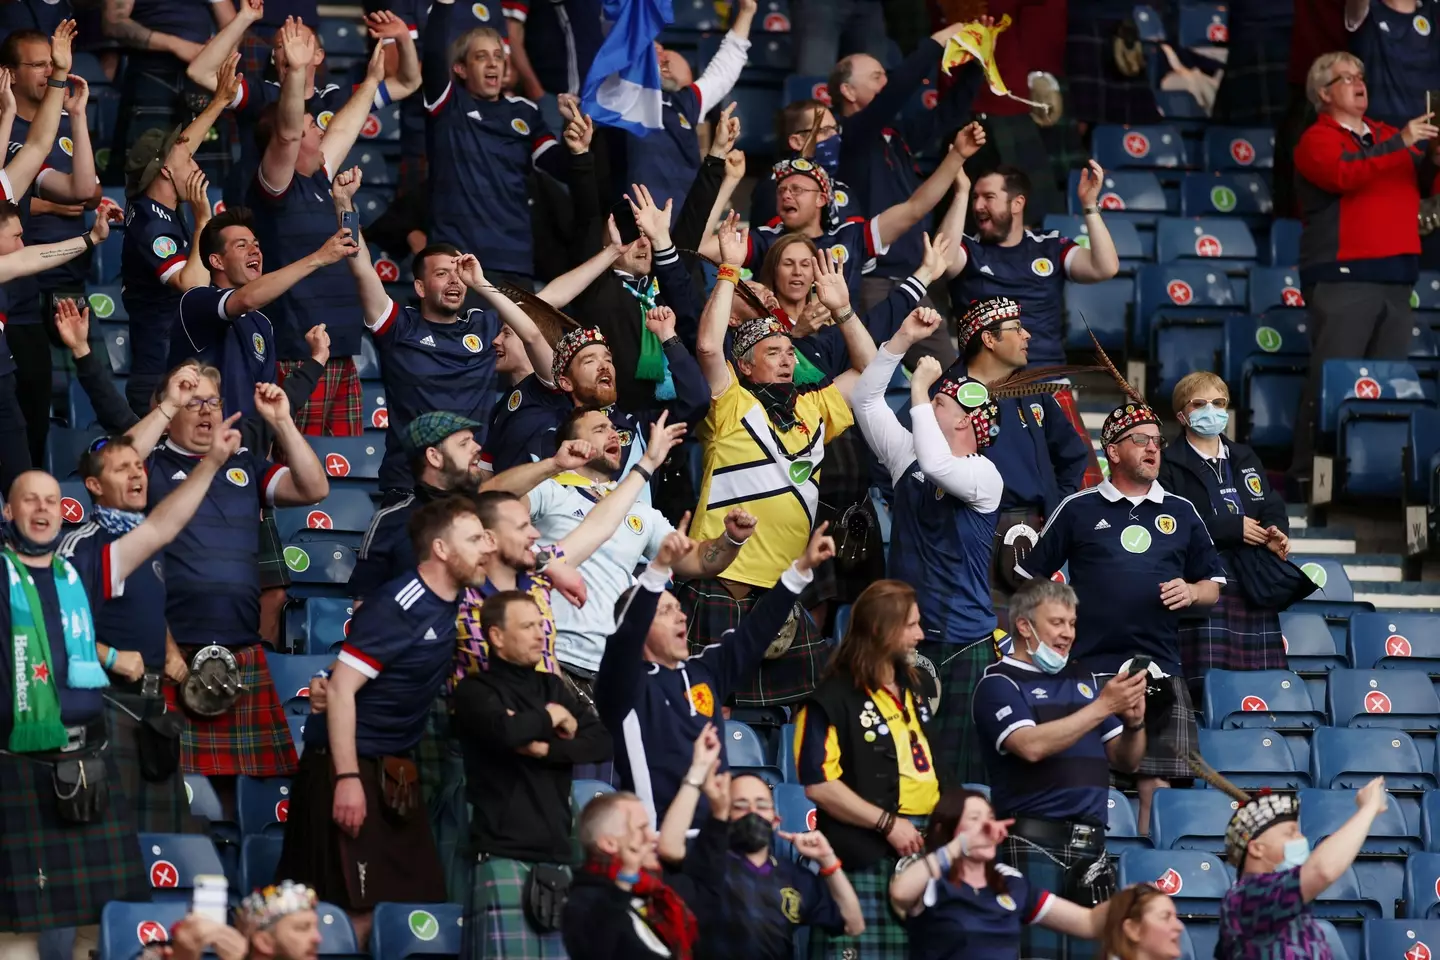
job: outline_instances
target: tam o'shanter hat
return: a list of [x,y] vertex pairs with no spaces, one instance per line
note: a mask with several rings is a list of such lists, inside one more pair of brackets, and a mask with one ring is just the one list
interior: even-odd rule
[[775,336],[791,337],[789,329],[779,320],[768,314],[742,323],[734,334],[732,342],[732,355],[736,357],[742,356],[763,340]]
[[286,916],[307,910],[314,910],[319,902],[316,893],[304,885],[285,880],[281,883],[256,890],[240,902],[239,913],[255,929],[265,929]]
[[582,327],[568,331],[555,346],[552,367],[554,382],[558,383],[558,378],[566,373],[568,366],[584,348],[594,345],[608,345],[606,340],[598,328]]
[[1211,768],[1197,752],[1192,752],[1186,760],[1197,775],[1235,800],[1239,805],[1228,824],[1225,839],[1225,854],[1227,862],[1238,869],[1243,868],[1249,843],[1274,825],[1299,820],[1300,803],[1296,794],[1272,792],[1266,787],[1252,795],[1239,788]]
[[963,315],[958,326],[960,352],[964,352],[971,340],[984,330],[1006,321],[1020,319],[1022,310],[1017,302],[1007,297],[994,297],[973,301]]
[[944,394],[957,402],[968,413],[976,438],[978,450],[983,450],[994,442],[1000,431],[999,407],[985,383],[969,376],[944,376],[932,389],[931,395]]
[[790,176],[799,175],[812,179],[821,190],[821,205],[828,204],[833,195],[833,188],[829,175],[819,163],[803,157],[794,157],[779,161],[772,167],[772,178],[777,184]]

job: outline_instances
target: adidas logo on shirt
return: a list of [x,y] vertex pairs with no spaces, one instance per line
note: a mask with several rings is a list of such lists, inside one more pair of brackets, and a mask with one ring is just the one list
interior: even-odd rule
[[187,474],[183,471],[177,471],[171,478],[172,480],[181,481],[187,479]]
[[478,122],[482,121],[482,117],[478,110],[472,110],[467,113],[466,116]]
[[1093,529],[1096,530],[1101,530],[1108,529],[1111,527],[1105,519],[1101,519],[1095,526]]
[[437,639],[437,637],[433,629],[434,628],[428,628],[423,638],[427,640],[432,640]]
[[982,265],[980,268],[980,272],[984,274],[993,276],[994,274],[992,269],[987,265]]
[[586,516],[583,510],[577,508],[577,509],[573,511],[573,516],[582,519]]
[[432,347],[436,345],[433,336],[428,335],[421,339],[422,344]]

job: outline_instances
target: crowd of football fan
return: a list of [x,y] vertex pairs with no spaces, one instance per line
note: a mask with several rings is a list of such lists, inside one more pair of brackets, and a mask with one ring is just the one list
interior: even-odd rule
[[[150,896],[135,834],[193,831],[183,774],[206,774],[231,805],[236,776],[292,778],[278,882],[241,900],[233,927],[193,915],[171,933],[171,957],[313,957],[317,898],[346,909],[363,944],[377,902],[464,902],[466,957],[790,956],[800,927],[816,957],[1057,957],[1178,958],[1182,924],[1154,886],[1115,891],[1104,844],[1111,770],[1139,790],[1142,827],[1153,790],[1195,777],[1193,691],[1207,669],[1284,666],[1276,612],[1307,590],[1288,558],[1286,513],[1253,452],[1224,438],[1229,390],[1213,373],[1186,376],[1172,398],[1183,439],[1166,451],[1161,415],[1132,393],[1104,419],[1105,480],[1065,378],[1061,289],[1114,277],[1120,265],[1097,203],[1105,173],[1092,160],[1078,182],[1087,242],[1027,231],[1030,178],[1015,166],[966,171],[990,134],[970,117],[983,66],[964,66],[911,144],[890,124],[959,25],[927,38],[891,77],[873,56],[847,56],[831,72],[829,98],[788,104],[778,120],[785,154],[755,187],[776,218],[747,231],[730,203],[748,168],[729,92],[745,64],[756,0],[739,0],[729,32],[698,80],[682,57],[656,46],[666,91],[662,126],[618,163],[575,97],[561,94],[558,140],[535,103],[507,92],[542,90],[521,14],[493,22],[483,4],[368,14],[374,52],[353,91],[316,85],[324,54],[312,25],[246,0],[194,40],[130,18],[133,3],[106,4],[106,32],[136,46],[120,132],[127,209],[103,199],[86,120],[87,84],[71,71],[76,24],[12,32],[0,47],[0,121],[13,145],[0,180],[0,313],[9,317],[0,392],[0,477],[5,489],[0,779],[0,958],[38,957],[38,933],[74,927],[84,957],[105,903]],[[379,505],[348,586],[356,612],[333,664],[310,680],[311,713],[296,744],[266,661],[288,582],[272,508],[320,503],[330,481],[308,438],[363,433],[357,358],[368,330],[388,399]],[[1304,906],[1346,869],[1386,796],[1379,782],[1360,792],[1356,818],[1307,857],[1292,799],[1265,795],[1240,805],[1226,847],[1242,878],[1221,916],[1226,957],[1256,938],[1312,946],[1319,935]],[[373,108],[400,101],[423,130],[391,230],[411,259],[414,289],[381,279],[356,208],[362,170],[343,167]],[[63,529],[59,483],[42,470],[50,389],[47,327],[68,350],[104,434],[80,458],[95,519]],[[67,270],[121,225],[133,371],[121,395]],[[767,772],[729,767],[726,718],[795,727],[782,762],[816,806],[814,823],[781,823]],[[565,185],[577,243],[561,254],[532,247],[531,210],[542,182]],[[146,127],[148,90],[173,87],[176,69],[210,94],[184,126]],[[243,130],[219,212],[196,154],[226,116]],[[1312,69],[1312,97],[1326,116],[1365,82],[1337,58]],[[581,777],[618,786],[578,808],[571,787]],[[933,173],[921,175],[910,147],[940,152]],[[432,815],[461,795],[468,824]],[[946,280],[949,320],[928,295]]]

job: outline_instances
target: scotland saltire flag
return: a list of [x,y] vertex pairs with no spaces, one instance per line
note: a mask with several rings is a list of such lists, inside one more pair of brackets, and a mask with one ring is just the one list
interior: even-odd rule
[[665,25],[673,21],[673,0],[604,0],[604,15],[613,25],[592,64],[582,91],[582,108],[596,123],[620,128],[640,136],[662,128],[662,93],[659,67],[653,45]]

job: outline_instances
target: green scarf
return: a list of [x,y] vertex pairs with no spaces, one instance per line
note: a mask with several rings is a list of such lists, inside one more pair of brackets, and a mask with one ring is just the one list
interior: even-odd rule
[[794,383],[799,386],[806,386],[822,382],[825,378],[825,374],[809,360],[801,350],[797,349],[795,353],[795,367],[792,375]]
[[[67,744],[68,736],[61,718],[61,710],[42,607],[33,577],[14,552],[6,547],[4,554],[8,577],[11,615],[14,688],[12,694],[14,721],[7,746],[10,751],[19,753],[40,752],[59,749]],[[74,621],[90,638],[90,658],[94,658],[93,635],[89,628],[89,606],[78,578],[67,561],[55,554],[52,563],[64,621],[68,624]],[[101,686],[106,682],[101,670]],[[92,664],[99,671],[98,661]]]
[[636,379],[653,382],[662,381],[665,377],[665,359],[662,345],[658,337],[646,327],[644,322],[649,311],[655,308],[659,291],[658,281],[651,279],[648,284],[634,285],[627,281],[622,280],[622,285],[639,303],[641,310],[641,336],[640,353],[634,373]]

